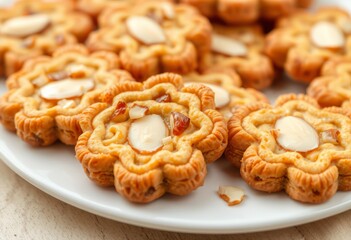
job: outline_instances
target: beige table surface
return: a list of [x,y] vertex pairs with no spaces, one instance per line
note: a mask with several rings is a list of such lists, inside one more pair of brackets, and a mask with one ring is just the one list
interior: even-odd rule
[[350,228],[351,230],[351,210],[341,214],[312,223],[279,230],[246,234],[226,235],[206,235],[177,233],[161,231],[137,227],[114,221],[80,210],[56,199],[50,196],[28,183],[17,175],[2,162],[0,161],[0,240],[25,239],[42,240],[63,239],[101,239],[105,240],[114,239],[128,239],[132,240],[145,239],[179,240],[184,239],[205,240],[209,239],[214,240],[218,239],[225,240],[231,239],[244,240],[248,240],[252,239],[259,240],[277,239],[281,240],[314,239],[318,240],[329,239],[337,240],[342,239],[351,239]]

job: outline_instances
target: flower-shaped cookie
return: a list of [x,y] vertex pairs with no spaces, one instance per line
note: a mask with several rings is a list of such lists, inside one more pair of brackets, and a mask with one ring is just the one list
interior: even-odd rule
[[108,52],[96,52],[90,55],[85,47],[78,45],[67,45],[57,50],[52,57],[46,57],[42,56],[27,61],[22,70],[14,74],[8,79],[7,84],[9,90],[0,98],[0,120],[7,129],[14,131],[24,140],[30,144],[36,146],[43,146],[50,145],[58,139],[67,144],[75,144],[81,131],[78,122],[81,112],[86,108],[99,100],[100,94],[106,90],[117,85],[123,81],[132,80],[132,78],[127,72],[115,70],[118,66],[118,59],[115,54]]
[[351,58],[335,58],[324,64],[321,74],[322,76],[317,78],[311,82],[307,90],[308,95],[316,99],[321,106],[323,107],[338,106],[342,106],[343,103],[351,100]]
[[240,77],[236,73],[236,72],[229,68],[212,68],[207,70],[202,74],[195,72],[191,73],[187,75],[183,76],[185,83],[185,87],[189,84],[195,83],[200,83],[210,87],[215,94],[215,104],[218,111],[220,111],[227,121],[232,115],[232,113],[236,107],[242,105],[246,105],[255,102],[264,102],[268,103],[268,99],[260,92],[254,89],[249,88],[245,89],[240,87],[241,83]]
[[267,20],[274,20],[287,15],[293,12],[298,8],[307,8],[312,2],[312,0],[244,0],[246,1],[238,0],[180,0],[180,2],[189,4],[195,7],[203,14],[208,17],[213,18],[218,18],[229,24],[245,24],[252,23],[256,21],[260,18]]
[[143,83],[133,82],[127,82],[112,90],[108,95],[108,99],[115,95],[112,105],[101,103],[94,104],[86,110],[80,122],[83,132],[76,145],[76,154],[86,173],[94,182],[104,186],[115,186],[117,192],[129,200],[135,202],[150,202],[160,197],[167,192],[178,195],[185,195],[202,185],[206,174],[206,163],[213,162],[221,156],[227,144],[227,128],[223,116],[214,109],[214,93],[208,88],[199,84],[195,84],[182,88],[183,84],[181,76],[170,73],[164,73],[150,78]]
[[205,57],[203,62],[202,69],[206,69],[213,66],[219,67],[232,68],[237,72],[242,80],[244,87],[251,87],[257,89],[262,89],[269,86],[272,82],[274,78],[274,70],[270,59],[262,54],[264,43],[264,36],[261,29],[258,25],[250,26],[232,27],[228,27],[220,25],[213,25],[214,31],[212,35],[212,52]]
[[226,157],[239,167],[241,159],[240,173],[243,178],[252,188],[267,192],[276,192],[285,190],[290,197],[299,201],[313,203],[324,202],[333,196],[337,190],[347,191],[351,190],[351,119],[343,114],[342,110],[338,108],[321,109],[315,100],[304,95],[297,96],[292,94],[279,97],[274,108],[266,104],[258,103],[238,108],[228,124],[229,140]]
[[59,2],[40,0],[27,0],[25,1],[20,1],[8,8],[0,8],[0,74],[8,76],[21,68],[25,60],[44,54],[51,55],[59,46],[84,40],[93,29],[93,24],[91,19],[85,14],[73,11],[72,3],[68,1]]
[[101,29],[91,34],[88,40],[87,44],[90,50],[108,50],[119,53],[122,67],[132,74],[138,80],[143,80],[152,75],[162,72],[174,72],[184,74],[191,72],[197,67],[199,59],[206,53],[210,51],[211,35],[211,27],[207,19],[199,15],[196,10],[189,6],[183,5],[176,5],[168,2],[160,1],[146,1],[131,7],[106,9],[99,19]]
[[346,12],[337,8],[323,8],[314,13],[301,12],[293,15],[289,18],[283,19],[279,22],[278,27],[267,36],[265,50],[266,54],[270,57],[277,66],[284,68],[287,73],[295,80],[309,83],[315,78],[319,76],[324,63],[328,60],[336,56],[341,56],[350,55],[351,51],[351,16]]

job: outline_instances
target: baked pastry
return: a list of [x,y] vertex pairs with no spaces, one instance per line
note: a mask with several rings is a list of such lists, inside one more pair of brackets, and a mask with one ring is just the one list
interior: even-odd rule
[[287,73],[295,80],[308,83],[320,75],[321,69],[326,61],[336,56],[341,56],[350,55],[350,49],[351,18],[349,14],[341,9],[331,8],[322,8],[314,13],[301,12],[295,14],[288,18],[280,20],[277,29],[268,34],[265,48],[265,52],[273,61],[279,67],[284,68]]
[[93,28],[92,20],[86,15],[73,10],[73,4],[69,1],[64,1],[60,2],[40,0],[17,1],[13,6],[6,8],[0,8],[0,75],[8,76],[20,69],[24,61],[33,57],[38,56],[43,54],[50,55],[60,46],[67,44],[75,43],[78,41],[84,41]]
[[246,105],[255,102],[262,102],[269,103],[268,99],[264,95],[264,94],[254,89],[248,88],[241,88],[241,82],[240,78],[236,72],[229,68],[210,68],[201,74],[196,72],[191,73],[187,75],[183,76],[185,83],[185,87],[189,84],[196,83],[200,83],[212,89],[215,94],[215,105],[218,111],[228,120],[232,115],[233,110],[238,106],[242,105]]
[[269,58],[261,53],[264,46],[264,36],[261,28],[257,25],[233,27],[228,27],[221,25],[214,25],[213,28],[214,31],[212,35],[212,52],[204,57],[204,60],[202,65],[202,69],[206,69],[213,66],[218,67],[232,68],[238,73],[243,83],[243,86],[258,89],[262,89],[270,86],[274,78],[274,70],[271,62]]
[[321,109],[315,100],[304,95],[296,95],[292,94],[282,96],[278,98],[274,107],[260,103],[239,107],[228,123],[229,139],[228,147],[226,151],[226,157],[240,168],[241,177],[254,189],[267,192],[276,192],[284,190],[292,198],[301,202],[316,203],[321,203],[331,198],[337,190],[347,191],[351,190],[351,119],[345,115],[340,108]]
[[95,18],[105,9],[109,8],[118,7],[125,7],[135,3],[139,1],[139,2],[142,0],[113,0],[115,1],[107,0],[77,0],[77,9],[78,9],[83,12],[86,13]]
[[219,19],[229,24],[245,24],[252,23],[256,21],[260,18],[267,20],[274,20],[292,13],[298,8],[305,8],[309,7],[313,0],[244,0],[246,1],[238,0],[179,0],[183,3],[189,4],[195,7],[204,15],[210,18],[215,19]]
[[81,163],[88,177],[98,184],[104,186],[115,186],[117,192],[130,201],[143,203],[152,201],[162,196],[167,192],[178,195],[185,195],[202,185],[206,174],[206,164],[217,160],[222,154],[227,144],[227,127],[222,115],[214,109],[214,96],[212,90],[202,85],[194,84],[184,88],[181,76],[171,73],[165,73],[151,77],[143,83],[133,82],[126,82],[113,89],[107,95],[109,100],[114,95],[112,105],[105,103],[97,103],[86,109],[80,122],[83,132],[76,145],[76,156]]
[[351,100],[351,92],[350,88],[351,80],[351,58],[347,58],[335,58],[329,61],[324,64],[321,72],[321,76],[312,81],[307,90],[307,94],[312,97],[316,99],[319,104],[323,107],[338,106],[342,106],[344,102]]
[[8,91],[0,98],[0,120],[7,130],[15,131],[25,141],[34,146],[46,146],[52,144],[58,139],[66,144],[74,145],[81,132],[78,121],[83,110],[92,104],[100,100],[100,96],[105,90],[115,86],[124,81],[133,81],[132,77],[125,71],[111,70],[118,68],[118,58],[115,54],[108,52],[97,52],[90,54],[84,46],[78,45],[68,45],[60,48],[53,54],[53,57],[41,56],[27,61],[22,70],[10,76],[7,81]]
[[183,5],[176,5],[168,2],[150,1],[144,1],[137,5],[123,9],[117,8],[106,9],[99,18],[100,29],[91,34],[87,42],[89,49],[93,51],[100,50],[108,50],[119,54],[122,67],[129,72],[138,80],[143,80],[152,75],[162,72],[173,72],[185,74],[195,70],[198,65],[198,61],[206,53],[210,51],[211,37],[211,26],[208,20],[198,14],[196,10],[189,6]]

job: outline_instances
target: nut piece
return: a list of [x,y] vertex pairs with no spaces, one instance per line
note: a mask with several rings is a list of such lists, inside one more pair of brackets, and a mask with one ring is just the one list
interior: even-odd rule
[[345,38],[342,31],[341,30],[338,26],[330,22],[324,21],[322,21],[315,24],[310,31],[310,37],[313,43],[317,46],[323,48],[340,48],[344,46],[345,44]]
[[145,116],[147,111],[148,111],[148,107],[136,105],[132,106],[129,112],[129,115],[130,119],[136,119],[141,118]]
[[248,52],[246,45],[245,45],[239,41],[217,34],[212,34],[212,50],[215,52],[235,57],[240,56],[246,56]]
[[338,136],[340,135],[340,131],[336,129],[329,129],[327,130],[322,132],[321,135],[321,140],[323,143],[327,143],[338,144]]
[[90,69],[84,65],[80,64],[73,64],[69,66],[67,71],[70,78],[81,78],[88,77],[90,74],[91,69]]
[[129,17],[126,21],[126,25],[130,34],[137,39],[145,44],[154,44],[163,43],[167,40],[166,39],[165,35],[162,29],[158,23],[150,18],[142,16],[131,16],[133,17]]
[[72,108],[76,106],[76,104],[74,100],[71,100],[63,99],[59,101],[58,101],[57,105],[62,107],[63,109]]
[[243,190],[239,188],[230,186],[219,186],[218,192],[217,192],[220,197],[225,201],[227,202],[228,206],[232,206],[241,203],[245,195]]
[[190,122],[190,118],[183,114],[179,112],[172,112],[170,116],[170,125],[171,133],[176,136],[178,136],[182,134],[189,126]]
[[202,84],[210,88],[215,94],[215,102],[216,108],[221,108],[229,104],[230,100],[230,95],[228,91],[227,91],[223,88],[213,84],[203,83]]
[[163,120],[160,116],[155,114],[151,114],[136,120],[131,124],[128,135],[128,141],[131,147],[136,150],[142,153],[145,152],[149,153],[156,151],[163,146],[163,141],[168,135],[168,130]]
[[119,101],[116,106],[116,108],[112,115],[111,114],[110,121],[118,122],[121,122],[127,120],[128,115],[127,112],[127,104],[125,102],[121,101]]
[[48,15],[44,14],[36,14],[32,15],[22,16],[10,19],[3,23],[1,27],[0,28],[0,34],[3,34],[16,37],[25,37],[33,34],[38,33],[45,29],[50,23],[50,19]]
[[162,3],[161,7],[165,16],[169,19],[173,19],[175,16],[175,14],[173,6],[171,3]]
[[84,79],[78,80],[68,79],[64,79],[66,80],[55,81],[57,82],[52,82],[44,86],[40,89],[40,96],[45,99],[50,100],[56,100],[82,96],[84,93],[94,88],[94,81],[91,79]]
[[314,128],[308,123],[304,119],[292,116],[287,116],[281,118],[277,120],[275,125],[275,129],[277,129],[279,133],[276,139],[280,146],[287,150],[295,151],[300,152],[307,152],[316,148],[318,148],[319,144],[319,139],[318,134]]
[[172,142],[172,137],[170,136],[168,136],[162,139],[163,146],[164,145],[166,145]]

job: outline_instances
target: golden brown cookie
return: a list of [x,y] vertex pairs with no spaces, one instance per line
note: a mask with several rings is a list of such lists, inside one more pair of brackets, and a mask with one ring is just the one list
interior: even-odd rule
[[252,23],[256,21],[260,18],[267,20],[275,20],[279,18],[290,14],[298,8],[306,8],[310,6],[312,2],[312,0],[240,0],[180,0],[181,3],[189,4],[195,7],[204,15],[210,18],[215,19],[217,18],[229,24],[247,24]]
[[318,203],[326,201],[332,197],[337,190],[347,191],[351,190],[351,119],[343,114],[341,108],[321,109],[315,100],[304,95],[297,96],[293,94],[282,96],[278,98],[274,107],[266,104],[258,103],[238,108],[228,123],[229,139],[225,157],[240,167],[241,177],[254,189],[267,192],[278,192],[284,190],[292,198],[301,202]]
[[271,62],[269,58],[262,54],[264,43],[264,36],[261,29],[258,25],[235,27],[228,27],[221,25],[214,25],[213,27],[214,31],[212,35],[212,52],[204,58],[202,69],[206,69],[213,66],[218,67],[232,68],[238,73],[243,82],[243,86],[258,89],[262,89],[270,86],[274,78],[274,70]]
[[77,139],[81,132],[78,121],[83,110],[92,104],[100,100],[100,94],[123,81],[131,81],[132,77],[126,72],[118,70],[112,70],[118,68],[118,58],[115,54],[108,52],[97,52],[89,54],[86,48],[80,45],[68,45],[58,49],[51,57],[41,56],[27,61],[22,70],[10,76],[7,82],[8,90],[0,99],[0,121],[8,130],[15,131],[25,141],[34,146],[46,146],[52,144],[58,139],[64,143],[72,145],[76,143]]
[[227,128],[223,116],[214,109],[214,96],[212,91],[203,85],[195,84],[184,87],[181,76],[170,73],[164,73],[150,78],[143,83],[133,82],[126,82],[113,89],[107,95],[109,100],[114,95],[112,106],[106,103],[97,103],[86,109],[80,122],[83,132],[76,145],[76,155],[88,176],[95,182],[103,186],[115,186],[117,192],[130,201],[143,203],[152,201],[162,196],[167,192],[178,195],[184,195],[188,194],[203,184],[206,173],[206,163],[213,162],[221,156],[227,144]]
[[25,1],[20,1],[8,8],[0,8],[0,75],[8,76],[21,68],[25,60],[44,54],[49,56],[60,46],[67,44],[75,43],[78,41],[84,41],[88,35],[93,29],[93,24],[90,18],[85,14],[74,11],[72,3],[65,1],[61,2],[38,0],[27,0]]
[[188,73],[196,69],[199,59],[206,53],[210,51],[211,35],[211,26],[208,20],[198,14],[196,10],[191,7],[184,5],[176,5],[168,2],[150,1],[146,1],[131,7],[120,9],[121,8],[108,9],[100,16],[99,21],[101,28],[97,31],[91,34],[87,42],[89,49],[94,51],[99,50],[108,50],[119,54],[122,67],[133,75],[138,80],[143,80],[152,75],[162,72],[174,72],[184,74]]
[[284,68],[287,73],[295,80],[308,83],[320,75],[321,69],[326,61],[336,56],[345,56],[350,55],[351,44],[351,19],[348,13],[339,8],[323,8],[314,13],[300,12],[280,21],[277,28],[268,35],[265,48],[265,52],[277,66]]
[[312,97],[316,99],[319,104],[323,107],[338,106],[342,106],[344,102],[351,100],[351,58],[335,58],[325,63],[321,72],[321,76],[312,81],[307,90],[307,94]]
[[185,87],[189,84],[196,83],[200,83],[212,89],[215,94],[215,102],[216,108],[225,118],[227,120],[231,117],[233,112],[235,108],[241,105],[246,105],[255,102],[263,102],[268,103],[268,99],[260,92],[254,89],[248,88],[241,88],[241,82],[240,78],[233,69],[227,68],[213,68],[208,70],[201,74],[196,72],[191,73],[187,75],[183,76],[185,83]]

